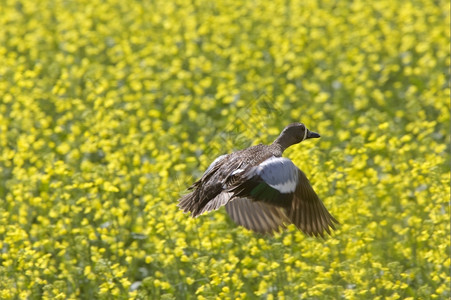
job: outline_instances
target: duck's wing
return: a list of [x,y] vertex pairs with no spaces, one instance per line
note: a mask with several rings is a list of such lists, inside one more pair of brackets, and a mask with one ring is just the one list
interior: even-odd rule
[[[339,223],[330,214],[314,191],[304,173],[295,166],[292,161],[286,158],[278,157],[272,157],[268,159],[244,172],[241,175],[239,180],[235,180],[236,184],[228,189],[235,197],[241,197],[250,199],[251,201],[244,201],[233,203],[233,200],[226,205],[234,205],[234,211],[238,210],[241,204],[243,211],[251,215],[262,213],[263,217],[252,216],[247,218],[247,223],[243,221],[243,217],[238,218],[236,212],[232,217],[238,224],[244,223],[248,224],[252,220],[267,221],[264,225],[260,225],[261,231],[252,229],[259,232],[263,231],[267,227],[272,228],[272,220],[276,219],[283,219],[282,224],[287,220],[308,235],[323,236],[324,231],[330,233],[330,228],[334,229],[334,223]],[[282,213],[286,215],[282,218],[280,216]],[[273,209],[265,208],[273,206]],[[253,225],[254,228],[258,225]]]
[[305,174],[298,168],[298,181],[291,207],[287,211],[288,216],[292,223],[299,229],[310,236],[323,237],[325,231],[329,234],[331,233],[330,229],[336,229],[334,224],[338,224],[338,221],[331,215],[313,189]]
[[272,234],[286,227],[285,224],[289,224],[290,222],[283,208],[261,202],[254,201],[248,198],[234,198],[233,200],[228,202],[225,206],[226,211],[235,223],[255,232]]
[[216,158],[209,166],[204,173],[201,178],[192,184],[188,189],[189,190],[191,190],[195,188],[201,184],[201,182],[204,182],[208,180],[218,169],[223,161],[223,160],[229,155],[225,154]]
[[258,165],[245,170],[240,174],[236,174],[236,178],[228,189],[229,191],[234,193],[234,196],[249,198],[255,201],[260,201],[272,205],[280,207],[289,208],[291,205],[298,181],[298,168],[287,158],[276,157],[272,156],[262,162]]

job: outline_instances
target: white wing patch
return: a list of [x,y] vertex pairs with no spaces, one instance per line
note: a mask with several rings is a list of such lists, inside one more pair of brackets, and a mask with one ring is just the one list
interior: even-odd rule
[[283,194],[295,192],[294,191],[296,190],[297,182],[295,181],[289,181],[281,184],[273,185],[269,184],[272,188],[276,189],[281,193],[285,193]]
[[276,157],[271,157],[260,164],[256,169],[256,174],[260,176],[268,185],[277,190],[281,193],[293,193],[296,189],[298,182],[298,169],[293,163],[290,159],[286,158]]

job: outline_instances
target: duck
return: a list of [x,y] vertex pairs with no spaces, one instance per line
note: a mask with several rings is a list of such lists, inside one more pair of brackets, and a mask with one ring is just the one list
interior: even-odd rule
[[281,156],[288,147],[302,142],[308,139],[319,138],[320,134],[309,130],[303,123],[296,122],[287,125],[271,145],[260,144],[228,154],[221,155],[212,162],[200,178],[188,188],[189,192],[180,198],[177,205],[183,212],[188,213],[194,218],[208,212],[216,210],[223,206],[232,220],[237,224],[256,233],[272,235],[285,229],[291,224],[308,236],[323,237],[326,231],[331,236],[331,230],[335,230],[338,222],[329,212],[314,190],[306,175],[288,158]]

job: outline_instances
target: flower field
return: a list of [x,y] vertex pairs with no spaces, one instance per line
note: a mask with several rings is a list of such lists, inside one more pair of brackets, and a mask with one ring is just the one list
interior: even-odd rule
[[[191,1],[47,0],[43,1],[1,0],[0,13],[0,299],[450,299],[450,62],[449,1],[360,1],[273,1],[203,0]],[[176,208],[177,200],[217,156],[258,143],[271,143],[286,125],[297,120],[322,136],[291,147],[284,154],[305,172],[319,196],[341,225],[326,239],[309,238],[290,225],[287,231],[272,237],[255,234],[235,225],[223,209],[193,219]]]

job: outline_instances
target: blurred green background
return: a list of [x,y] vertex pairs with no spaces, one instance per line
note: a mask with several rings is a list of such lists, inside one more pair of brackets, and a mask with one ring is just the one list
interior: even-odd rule
[[[448,1],[215,1],[120,1],[114,0],[66,1],[51,0],[41,1],[1,0],[0,15],[0,299],[426,299],[446,299],[450,297],[449,219],[450,177],[450,75],[450,14]],[[177,200],[217,156],[258,143],[271,143],[285,125],[298,120],[322,137],[293,146],[284,153],[308,175],[318,195],[342,225],[325,240],[310,238],[292,228],[274,237],[259,236],[233,224],[223,209],[194,219],[176,209]]]

